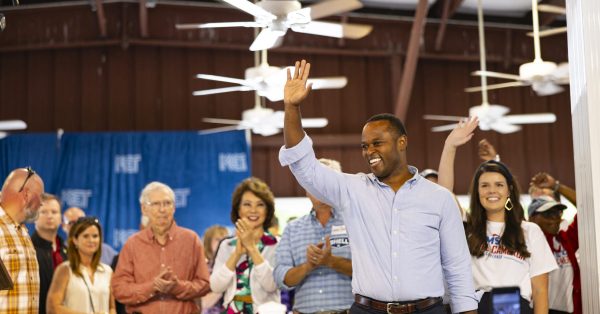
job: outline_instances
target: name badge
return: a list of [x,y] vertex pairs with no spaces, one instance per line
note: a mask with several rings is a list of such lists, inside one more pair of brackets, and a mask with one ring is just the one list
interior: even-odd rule
[[332,236],[341,235],[346,235],[347,233],[345,225],[341,225],[337,226],[332,226],[331,234]]

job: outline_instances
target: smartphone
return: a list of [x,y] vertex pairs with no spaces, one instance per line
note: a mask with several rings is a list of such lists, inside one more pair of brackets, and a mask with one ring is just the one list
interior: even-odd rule
[[521,306],[520,291],[519,287],[504,287],[502,288],[496,288],[492,289],[491,293],[491,299],[490,301],[491,309],[489,313],[498,314],[521,314]]

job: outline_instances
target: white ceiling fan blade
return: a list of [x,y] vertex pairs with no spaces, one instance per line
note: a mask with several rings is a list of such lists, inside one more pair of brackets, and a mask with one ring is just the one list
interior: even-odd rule
[[196,77],[200,79],[210,80],[215,81],[225,82],[229,83],[242,85],[249,86],[248,82],[246,80],[222,76],[206,74],[197,74]]
[[507,134],[516,132],[522,129],[521,128],[520,126],[507,123],[502,119],[501,119],[490,125],[490,129],[502,134]]
[[538,113],[534,114],[523,114],[509,115],[502,117],[499,121],[510,124],[535,124],[548,123],[552,123],[556,121],[556,116],[552,113]]
[[[499,89],[511,87],[528,86],[529,84],[524,82],[518,81],[516,82],[512,82],[493,84],[487,85],[487,90],[490,90]],[[471,87],[465,88],[465,92],[478,92],[482,90],[482,86],[474,86],[476,87]]]
[[27,125],[24,121],[20,120],[3,120],[5,121],[0,121],[0,130],[19,130],[26,129]]
[[234,125],[232,126],[227,126],[214,128],[206,129],[198,131],[198,134],[204,135],[207,134],[211,134],[223,132],[227,131],[236,130],[246,129],[246,127],[239,125]]
[[308,79],[307,81],[308,83],[312,83],[312,89],[339,89],[345,87],[347,84],[347,78],[345,77],[323,77],[325,78],[320,78]]
[[303,118],[301,121],[303,128],[322,128],[328,125],[328,119],[326,118]]
[[567,62],[562,62],[564,63],[560,63],[552,73],[551,76],[554,82],[560,84],[568,84],[569,82],[569,66]]
[[567,8],[558,6],[546,4],[538,4],[538,11],[548,13],[560,14],[565,15],[566,13],[566,9]]
[[424,115],[423,118],[428,120],[447,121],[455,121],[459,122],[469,118],[465,117],[457,116],[441,115]]
[[277,47],[281,45],[282,41],[286,31],[274,31],[269,28],[264,28],[255,39],[250,47],[251,52],[252,51],[265,50]]
[[176,29],[183,30],[195,29],[208,28],[215,28],[238,27],[264,27],[265,24],[257,22],[223,22],[221,23],[203,23],[197,24],[199,23],[193,24],[176,24]]
[[441,132],[453,130],[458,124],[459,123],[455,123],[451,124],[445,125],[433,127],[432,126],[431,131],[436,132]]
[[[564,27],[560,27],[548,29],[540,31],[539,32],[539,37],[545,37],[559,34],[567,32],[567,28],[566,26]],[[529,32],[528,31],[527,36],[534,37],[533,32]]]
[[292,25],[291,29],[297,32],[310,34],[331,37],[340,38],[359,39],[369,34],[373,26],[361,24],[339,23],[313,21],[306,24],[298,24]]
[[242,123],[242,121],[240,120],[230,119],[212,118],[203,118],[202,121],[205,122],[209,123],[226,124],[232,124],[237,125]]
[[518,81],[521,80],[520,76],[512,74],[504,73],[489,71],[482,71],[478,70],[473,72],[472,75],[481,76],[485,75],[487,77],[501,78],[502,79],[514,80]]
[[265,20],[275,20],[277,17],[273,14],[269,12],[257,5],[249,1],[243,0],[222,0],[228,3],[247,13],[252,15],[258,19]]
[[357,0],[326,0],[328,1],[323,1],[308,7],[304,9],[310,9],[310,16],[313,20],[328,16],[334,15],[351,11],[361,8],[363,6],[361,2]]
[[247,91],[254,90],[250,87],[246,86],[232,86],[234,87],[229,87],[212,89],[195,91],[193,92],[193,96],[202,96],[215,94],[231,92],[240,91]]
[[533,90],[535,91],[537,95],[542,96],[547,96],[557,94],[563,91],[565,89],[551,81],[543,81],[541,82],[533,82],[532,87]]

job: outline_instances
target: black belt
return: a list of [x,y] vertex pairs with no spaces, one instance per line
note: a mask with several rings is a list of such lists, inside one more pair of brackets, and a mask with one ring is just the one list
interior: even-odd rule
[[412,301],[404,302],[384,302],[376,300],[357,294],[355,296],[355,302],[365,307],[384,312],[386,312],[389,314],[406,314],[413,313],[417,311],[425,310],[437,304],[442,302],[442,297],[432,297],[424,299]]

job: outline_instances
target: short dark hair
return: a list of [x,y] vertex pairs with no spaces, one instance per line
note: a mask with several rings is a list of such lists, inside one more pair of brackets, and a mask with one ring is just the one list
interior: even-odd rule
[[266,214],[266,218],[263,224],[263,229],[266,230],[271,226],[275,210],[274,203],[274,196],[268,185],[263,181],[255,177],[251,177],[244,180],[238,185],[233,193],[232,197],[231,220],[234,225],[239,218],[239,209],[243,194],[248,191],[251,192],[265,203],[267,211]]
[[381,113],[373,116],[369,118],[366,122],[367,123],[377,121],[388,121],[390,125],[390,128],[395,132],[397,136],[407,135],[406,129],[405,128],[402,122],[399,118],[392,114],[388,113]]
[[42,203],[43,202],[50,200],[55,200],[59,205],[60,210],[62,211],[62,205],[61,201],[58,196],[48,193],[43,193],[41,196]]

